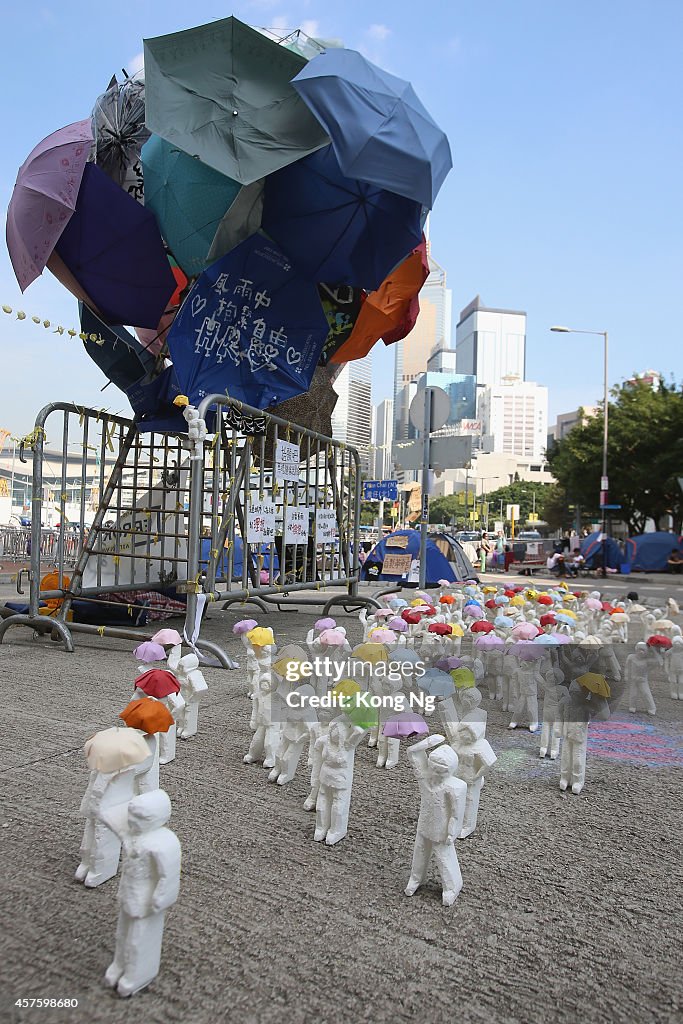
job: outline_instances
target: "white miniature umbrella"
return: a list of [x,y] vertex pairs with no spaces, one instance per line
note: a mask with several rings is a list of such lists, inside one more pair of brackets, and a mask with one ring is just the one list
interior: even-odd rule
[[99,732],[86,741],[83,749],[90,769],[107,774],[123,770],[128,767],[142,763],[150,753],[142,732],[136,729],[113,727]]

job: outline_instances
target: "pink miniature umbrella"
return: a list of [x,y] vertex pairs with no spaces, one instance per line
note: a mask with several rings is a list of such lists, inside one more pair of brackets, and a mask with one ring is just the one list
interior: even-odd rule
[[258,625],[257,621],[252,619],[244,619],[238,621],[233,625],[232,632],[236,635],[243,635],[250,631]]
[[336,621],[332,618],[328,617],[324,617],[317,620],[314,625],[315,629],[322,631],[329,629],[334,629],[337,625]]
[[166,655],[164,647],[160,644],[149,641],[145,641],[137,646],[133,652],[134,657],[142,662],[146,663],[164,660]]
[[382,732],[383,736],[390,738],[408,738],[412,736],[423,735],[429,733],[429,727],[423,717],[414,712],[403,712],[390,716],[383,725]]
[[495,627],[493,623],[483,620],[477,620],[472,623],[470,627],[471,632],[476,633],[489,633],[495,629]]
[[586,608],[593,611],[597,611],[602,609],[602,603],[599,599],[588,597],[584,603]]
[[166,628],[158,631],[152,638],[152,642],[167,646],[175,646],[182,643],[182,638],[176,630]]
[[[392,644],[397,640],[396,635],[391,629],[376,628],[368,637],[368,642],[373,643],[388,644]],[[407,628],[407,623],[403,625]]]
[[19,170],[7,213],[7,245],[11,261],[22,292],[41,274],[59,239],[74,213],[79,190],[93,139],[91,118],[58,129],[39,143],[29,155]]
[[505,645],[503,639],[494,633],[489,633],[478,637],[475,639],[474,644],[477,648],[484,649],[503,648]]
[[449,672],[462,666],[462,659],[455,656],[447,656],[449,657],[440,658],[435,664],[436,668]]
[[475,620],[480,620],[485,618],[485,613],[481,606],[477,604],[469,604],[471,605],[466,605],[463,611],[463,616]]
[[527,622],[520,623],[511,630],[511,636],[516,639],[527,640],[533,640],[538,635],[540,631],[533,623]]
[[656,634],[648,638],[646,642],[649,647],[656,648],[662,648],[667,649],[673,647],[672,640],[665,636],[660,634]]
[[136,678],[135,682],[135,686],[144,692],[150,697],[162,699],[172,693],[176,693],[180,691],[180,684],[174,675],[170,672],[166,670],[155,669],[147,671]]
[[557,632],[551,632],[548,636],[552,637],[556,640],[558,644],[569,644],[573,642],[571,637]]
[[519,640],[508,647],[506,654],[515,657],[521,661],[528,661],[539,660],[545,656],[545,651],[543,645],[538,645],[529,640]]
[[336,629],[327,629],[320,633],[319,639],[322,644],[326,646],[343,646],[346,642],[346,635],[340,630]]
[[390,608],[381,608],[375,610],[373,614],[373,618],[377,620],[384,618],[389,618],[396,615],[394,609]]
[[402,617],[394,617],[387,622],[387,629],[399,633],[406,632],[408,628],[408,624]]

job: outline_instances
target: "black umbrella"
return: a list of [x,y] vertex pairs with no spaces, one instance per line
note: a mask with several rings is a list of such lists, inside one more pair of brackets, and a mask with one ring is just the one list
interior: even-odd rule
[[79,302],[80,323],[83,334],[88,335],[88,339],[83,342],[87,353],[110,381],[123,391],[142,378],[155,367],[155,360],[124,327],[106,325],[83,303]]
[[131,79],[119,84],[114,75],[107,89],[96,101],[92,116],[95,145],[95,161],[107,175],[138,201],[143,202],[143,173],[141,161],[141,148],[151,134],[145,125],[145,86],[143,81]]

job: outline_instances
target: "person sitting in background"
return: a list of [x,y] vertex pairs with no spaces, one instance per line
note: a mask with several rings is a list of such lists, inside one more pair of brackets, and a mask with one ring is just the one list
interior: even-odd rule
[[567,565],[567,568],[570,576],[578,576],[579,571],[585,566],[585,558],[581,553],[580,548],[574,548],[571,559]]
[[556,575],[566,575],[565,559],[561,553],[555,551],[547,560],[547,567],[550,572]]
[[668,568],[670,573],[680,574],[683,570],[683,552],[679,549],[672,551],[668,559]]

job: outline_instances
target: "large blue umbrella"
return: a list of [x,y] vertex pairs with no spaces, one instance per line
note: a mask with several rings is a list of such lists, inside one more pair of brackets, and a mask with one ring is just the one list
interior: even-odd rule
[[408,82],[384,71],[353,50],[334,48],[313,58],[292,80],[292,84],[329,136],[344,174],[372,183],[412,199],[431,209],[437,194],[452,164],[448,138],[431,117]]
[[127,324],[155,329],[176,286],[154,216],[117,185],[96,165],[89,163],[85,169],[74,213],[60,237],[55,249],[63,263],[89,300],[88,305],[97,310],[105,321],[116,324]]
[[82,332],[88,336],[88,340],[83,342],[86,352],[114,385],[124,391],[142,378],[155,367],[155,358],[122,326],[107,326],[90,310],[83,303],[79,303],[80,320]]
[[328,146],[266,178],[262,227],[264,231],[276,240],[302,274],[311,281],[349,284],[371,290],[378,289],[386,277],[421,241],[420,204],[366,182],[349,178],[342,173],[332,147]]
[[253,235],[205,271],[192,288],[174,322],[168,336],[168,345],[181,388],[192,404],[198,404],[206,394],[223,392],[256,408],[264,409],[307,391],[329,330],[316,287],[297,274],[286,255],[272,242],[260,235]]
[[142,154],[145,188],[145,207],[154,213],[162,234],[173,255],[185,273],[191,276],[199,274],[208,263],[207,257],[219,224],[241,189],[240,184],[188,155],[158,136],[153,136],[143,145]]

